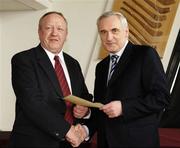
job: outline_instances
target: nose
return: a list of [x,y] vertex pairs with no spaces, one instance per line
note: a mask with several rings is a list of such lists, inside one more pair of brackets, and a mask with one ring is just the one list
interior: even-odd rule
[[107,39],[109,41],[111,41],[113,38],[113,34],[111,32],[107,32],[106,40]]
[[58,30],[56,30],[58,29],[54,27],[52,30],[52,35],[57,35]]

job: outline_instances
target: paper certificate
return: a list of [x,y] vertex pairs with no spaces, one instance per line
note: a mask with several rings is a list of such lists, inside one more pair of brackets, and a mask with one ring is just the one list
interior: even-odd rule
[[103,104],[101,103],[94,102],[96,103],[94,103],[90,101],[88,101],[79,97],[73,95],[69,95],[69,96],[64,97],[64,99],[74,104],[85,106],[90,107],[99,108],[103,106]]

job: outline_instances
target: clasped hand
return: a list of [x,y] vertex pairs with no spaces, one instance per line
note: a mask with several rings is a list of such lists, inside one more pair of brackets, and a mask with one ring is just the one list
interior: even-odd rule
[[78,147],[84,140],[87,136],[86,130],[85,129],[82,125],[78,124],[76,126],[72,125],[70,129],[66,135],[66,137],[65,137],[68,142],[74,147]]

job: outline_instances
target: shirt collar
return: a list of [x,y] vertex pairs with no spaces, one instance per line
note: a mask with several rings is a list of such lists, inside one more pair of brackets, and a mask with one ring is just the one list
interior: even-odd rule
[[53,53],[46,49],[47,48],[42,47],[45,51],[49,58],[51,62],[54,61],[54,56],[57,55],[58,55],[60,59],[60,63],[61,62],[65,63],[64,62],[63,50],[60,51],[60,53],[56,54]]

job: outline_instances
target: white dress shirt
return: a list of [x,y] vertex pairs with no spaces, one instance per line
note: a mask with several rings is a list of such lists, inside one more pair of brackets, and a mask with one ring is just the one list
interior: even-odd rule
[[[71,93],[72,94],[71,82],[70,79],[68,71],[65,63],[63,53],[61,49],[61,52],[58,54],[55,55],[59,56],[60,62],[62,66],[66,79]],[[47,54],[54,68],[55,68],[55,62],[54,58],[55,54],[51,53],[51,52],[44,48],[43,48]]]

